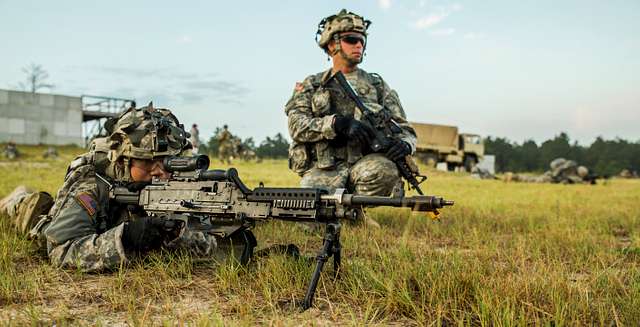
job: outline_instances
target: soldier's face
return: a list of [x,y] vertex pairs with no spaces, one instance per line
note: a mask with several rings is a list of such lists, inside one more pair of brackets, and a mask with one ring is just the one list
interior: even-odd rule
[[[358,64],[362,62],[365,43],[366,41],[365,37],[359,33],[344,33],[340,35],[340,39],[341,53],[337,54],[340,55],[349,63],[354,65]],[[335,44],[329,44],[330,47],[335,47]]]
[[130,171],[133,182],[148,182],[152,181],[153,177],[158,177],[162,179],[167,179],[171,177],[171,173],[165,170],[162,159],[151,160],[147,160],[131,158]]

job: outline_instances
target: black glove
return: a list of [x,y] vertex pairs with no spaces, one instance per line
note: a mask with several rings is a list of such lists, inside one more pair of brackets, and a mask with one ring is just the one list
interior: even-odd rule
[[352,118],[340,116],[336,116],[334,122],[333,126],[335,133],[346,137],[349,139],[354,139],[358,141],[361,145],[366,145],[373,136],[373,132],[369,126],[364,124],[357,120]]
[[122,239],[123,246],[127,249],[142,251],[146,251],[159,248],[164,239],[176,238],[182,225],[182,221],[167,219],[163,217],[139,217],[126,223],[125,224]]
[[411,148],[409,144],[407,142],[399,140],[396,140],[389,148],[386,153],[385,156],[393,161],[397,161],[402,159],[406,156],[410,154],[411,154]]

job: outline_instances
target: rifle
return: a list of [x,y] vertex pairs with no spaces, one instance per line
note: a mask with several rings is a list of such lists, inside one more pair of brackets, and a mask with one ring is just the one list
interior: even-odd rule
[[436,196],[417,196],[405,197],[403,193],[392,197],[368,196],[345,193],[345,189],[338,189],[332,195],[321,189],[311,188],[277,188],[261,186],[252,190],[242,182],[236,169],[220,170],[208,170],[209,159],[205,154],[192,157],[168,157],[164,159],[164,168],[173,173],[169,180],[154,178],[151,183],[136,190],[122,186],[110,186],[110,198],[120,203],[141,206],[149,216],[170,217],[169,222],[178,223],[186,228],[203,231],[221,237],[228,237],[236,232],[253,228],[257,222],[272,219],[303,222],[316,222],[325,224],[325,233],[322,247],[316,258],[316,266],[302,303],[303,310],[311,307],[318,282],[324,265],[332,255],[334,259],[334,275],[338,274],[341,258],[340,232],[342,219],[356,220],[356,209],[366,206],[408,207],[415,211],[432,213],[437,217],[438,209],[455,204]]
[[[366,123],[371,127],[374,134],[369,146],[374,153],[381,153],[386,152],[393,143],[398,139],[398,135],[403,131],[398,124],[391,116],[388,111],[384,109],[378,112],[374,112],[367,108],[345,77],[341,71],[337,71],[324,83],[326,84],[335,79],[340,87],[352,101],[354,101],[357,107],[362,113],[362,121]],[[410,156],[408,156],[394,162],[401,176],[421,195],[424,195],[419,186],[427,177],[419,173],[416,165]]]

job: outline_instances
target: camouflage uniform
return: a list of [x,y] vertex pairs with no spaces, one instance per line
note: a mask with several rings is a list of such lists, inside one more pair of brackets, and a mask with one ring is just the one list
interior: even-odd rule
[[[288,129],[293,141],[289,150],[289,167],[302,177],[301,186],[323,188],[331,192],[337,188],[346,188],[355,193],[369,195],[389,195],[400,179],[396,165],[382,154],[373,153],[355,141],[349,141],[337,135],[333,125],[336,116],[348,117],[360,120],[362,114],[351,99],[347,97],[334,80],[327,83],[332,74],[332,69],[309,76],[301,83],[297,83],[293,95],[284,107],[288,118]],[[344,75],[367,107],[374,113],[386,109],[403,130],[399,136],[411,149],[411,153],[415,152],[416,140],[415,130],[409,125],[397,94],[379,75],[358,68]],[[318,34],[322,34],[318,45],[327,51],[326,46],[332,37],[337,40],[338,32],[357,32],[366,36],[366,29],[370,23],[361,17],[343,10],[338,14],[324,19],[320,24]]]
[[233,146],[232,142],[233,136],[228,130],[226,126],[225,127],[218,137],[219,146],[218,151],[221,162],[226,162],[230,164],[230,159],[233,155]]
[[557,183],[568,184],[585,183],[589,182],[586,178],[589,172],[587,168],[583,166],[578,166],[576,162],[572,160],[567,160],[563,158],[555,158],[550,164],[550,170],[546,171],[543,175],[535,176],[515,174],[509,173],[505,174],[505,181],[523,182],[532,183]]
[[[131,180],[127,162],[129,157],[153,157],[179,154],[184,150],[188,150],[187,134],[169,110],[148,107],[140,109],[131,109],[121,116],[110,137],[95,139],[89,152],[77,157],[68,167],[63,186],[59,190],[53,206],[31,231],[30,236],[46,242],[47,254],[54,265],[67,268],[78,268],[84,271],[97,271],[116,268],[127,261],[135,251],[123,247],[122,238],[126,222],[146,214],[139,207],[122,205],[109,200],[108,189],[101,180],[126,182]],[[176,239],[165,240],[163,247],[170,249],[185,249],[196,255],[207,256],[213,255],[217,245],[216,237],[200,232],[193,232],[183,228]],[[30,225],[26,221],[32,218],[26,216],[24,207],[35,193],[20,188],[0,203],[0,207],[16,220],[16,225]],[[159,143],[158,130],[154,130],[153,124],[165,124],[165,140],[168,146],[164,149],[149,150]],[[117,164],[116,158],[124,158],[125,166]],[[124,135],[132,136],[129,143]],[[22,233],[29,229],[21,228]],[[155,118],[149,120],[149,114]]]
[[189,139],[192,145],[192,154],[197,156],[198,152],[198,148],[200,147],[199,130],[196,124],[193,124],[191,129],[190,132],[190,139]]

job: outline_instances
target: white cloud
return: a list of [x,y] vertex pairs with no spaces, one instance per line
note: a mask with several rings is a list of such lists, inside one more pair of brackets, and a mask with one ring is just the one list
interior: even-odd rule
[[426,29],[438,24],[439,23],[443,20],[446,16],[439,14],[433,14],[421,18],[419,19],[415,22],[414,26],[419,29]]
[[378,0],[378,5],[381,9],[386,10],[390,8],[392,4],[391,0]]
[[431,31],[430,34],[434,36],[446,36],[451,35],[455,33],[455,29],[453,28],[446,28],[442,29],[439,29]]
[[177,41],[178,43],[185,44],[192,43],[192,37],[189,35],[182,35]]
[[484,39],[485,37],[485,35],[481,33],[478,33],[470,32],[465,34],[464,33],[464,38],[467,39]]
[[458,4],[455,4],[447,6],[435,8],[435,12],[420,18],[414,22],[414,27],[418,29],[427,29],[432,27],[440,23],[454,12],[462,10],[462,5]]

